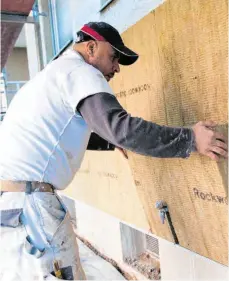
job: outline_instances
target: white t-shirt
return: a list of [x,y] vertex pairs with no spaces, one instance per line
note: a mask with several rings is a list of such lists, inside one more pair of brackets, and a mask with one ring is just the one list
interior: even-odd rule
[[36,181],[49,183],[58,189],[64,189],[71,181],[79,168],[85,152],[91,132],[91,130],[77,111],[76,113],[76,108],[79,102],[86,97],[101,92],[113,93],[108,83],[100,71],[85,62],[83,58],[75,51],[69,50],[61,57],[48,65],[22,88],[21,88],[12,101],[3,122],[0,126],[0,179],[16,181]]

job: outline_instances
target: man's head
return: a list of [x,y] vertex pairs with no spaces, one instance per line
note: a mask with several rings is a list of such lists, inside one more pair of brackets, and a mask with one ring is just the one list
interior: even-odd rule
[[74,47],[74,49],[80,52],[84,57],[87,62],[95,67],[102,72],[105,77],[108,81],[113,77],[115,73],[120,71],[119,64],[125,65],[129,65],[133,63],[137,60],[138,56],[137,54],[126,47],[123,42],[118,32],[115,28],[108,24],[103,22],[90,22],[82,27],[81,29],[77,34],[77,38]]

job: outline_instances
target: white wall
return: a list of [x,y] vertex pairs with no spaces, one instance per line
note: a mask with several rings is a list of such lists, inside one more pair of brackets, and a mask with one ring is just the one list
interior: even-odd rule
[[160,262],[161,268],[161,276],[162,280],[190,280],[194,281],[201,280],[214,280],[227,281],[229,276],[228,275],[228,267],[222,265],[188,250],[165,240],[159,239]]
[[[6,76],[7,82],[16,81],[28,81],[29,79],[28,59],[27,54],[27,49],[25,48],[13,48],[13,49],[7,61],[5,68],[6,72]],[[17,85],[13,84],[15,85],[8,84],[7,87],[7,96],[6,94],[7,101],[7,105],[8,107],[10,103],[17,91],[18,90]],[[21,86],[23,85],[22,83]]]
[[[76,32],[86,23],[90,21],[104,21],[112,25],[121,33],[128,29],[128,28],[134,24],[165,1],[166,0],[115,0],[106,8],[100,12],[100,0],[68,0],[70,7],[70,11],[69,17],[71,18],[72,32],[73,40],[76,36]],[[40,12],[45,12],[49,17],[40,17],[40,24],[43,59],[44,65],[46,65],[54,54],[52,53],[50,25],[49,23],[50,17],[49,19],[50,14],[48,10],[47,1],[45,0],[38,0]],[[34,72],[34,65],[37,66],[37,61],[31,65],[31,71],[32,75],[37,72],[36,68]],[[27,32],[31,34],[31,31]],[[32,61],[32,55],[31,58]]]
[[40,26],[41,46],[42,47],[43,61],[44,65],[46,65],[53,57],[54,56],[52,44],[52,37],[51,30],[50,19],[49,2],[46,0],[38,0],[39,12],[44,14],[44,16],[40,16],[39,18]]
[[133,280],[147,280],[144,276],[123,262],[123,253],[121,239],[120,224],[120,220],[82,202],[75,200],[68,196],[62,195],[62,198],[68,209],[72,218],[72,222],[75,224],[77,230],[77,234],[84,238],[92,244],[99,252],[107,257],[112,259],[117,262],[121,269],[130,274],[133,278]]
[[7,81],[25,81],[29,80],[28,62],[27,53],[27,49],[25,48],[13,48],[13,49],[8,59],[5,67],[7,75]]
[[[62,195],[64,201],[68,208],[73,220],[76,224],[78,234],[88,240],[95,248],[108,257],[114,260],[124,269],[130,273],[130,269],[123,261],[123,252],[121,240],[120,222],[121,221],[109,215],[86,204]],[[152,235],[159,240],[159,256],[161,272],[161,277],[162,281],[173,280],[187,280],[198,281],[203,280],[228,281],[228,267],[215,262],[173,243]],[[133,271],[133,275],[141,279],[145,279],[143,276]],[[143,230],[137,229],[143,233],[147,233]]]
[[23,27],[21,33],[20,33],[18,38],[14,46],[16,48],[26,48],[25,32],[25,27]]
[[38,26],[37,26],[34,24],[25,24],[25,34],[27,49],[28,63],[29,69],[29,73],[30,79],[34,77],[42,68],[42,64],[41,51],[39,47],[39,44],[41,43],[38,42],[39,38]]
[[[86,204],[82,202],[71,199],[71,198],[66,196],[62,196],[63,199],[68,208],[71,215],[74,219],[76,223],[77,233],[81,236],[85,238],[89,241],[102,253],[109,257],[111,257],[118,262],[122,262],[121,234],[120,231],[119,220],[109,215]],[[73,204],[74,200],[76,205]]]
[[86,23],[90,21],[104,21],[112,25],[121,33],[123,32],[138,21],[165,1],[166,0],[114,0],[106,9],[101,12],[99,12],[101,6],[100,4],[100,0],[71,0],[72,19],[73,29],[73,38],[76,32]]

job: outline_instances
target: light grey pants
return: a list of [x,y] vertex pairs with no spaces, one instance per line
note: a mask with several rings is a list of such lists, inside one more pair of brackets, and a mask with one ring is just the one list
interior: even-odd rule
[[[54,261],[58,262],[63,280],[85,280],[86,278],[80,263],[78,247],[73,227],[71,222],[69,213],[66,208],[61,199],[56,193],[38,192],[34,192],[30,194],[26,194],[21,192],[4,192],[0,197],[1,224],[0,233],[0,281],[49,280],[59,280],[54,275]],[[25,246],[27,237],[36,248],[40,248],[42,254],[39,258],[31,252],[30,254]]]

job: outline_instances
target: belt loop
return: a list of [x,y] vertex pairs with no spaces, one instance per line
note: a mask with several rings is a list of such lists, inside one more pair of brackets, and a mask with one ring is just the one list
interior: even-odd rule
[[32,192],[32,183],[29,181],[26,182],[26,186],[25,193],[27,194],[31,194]]

